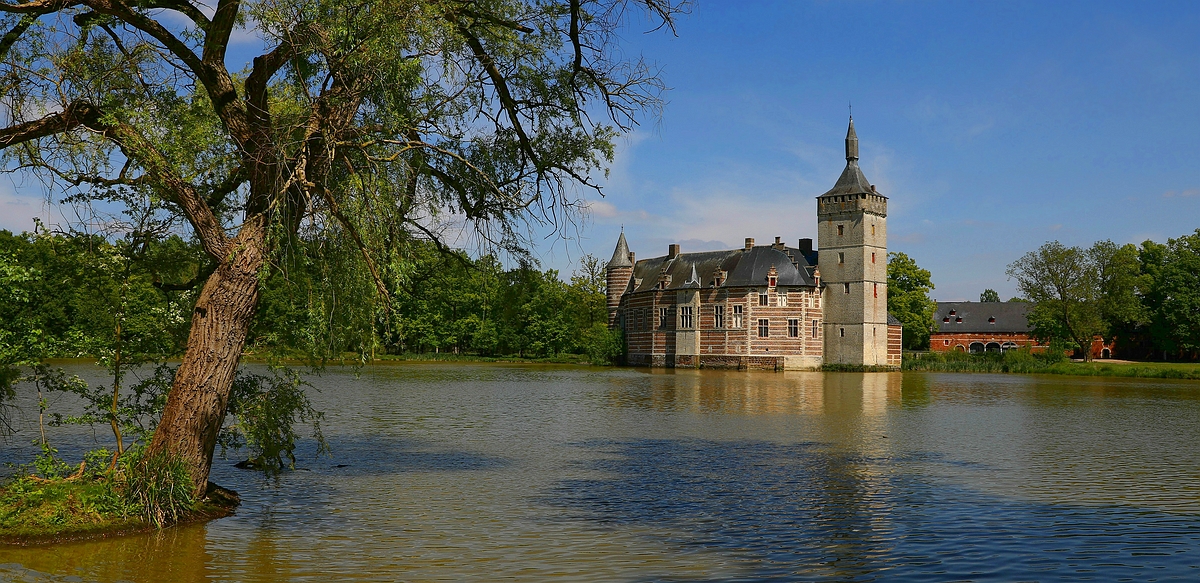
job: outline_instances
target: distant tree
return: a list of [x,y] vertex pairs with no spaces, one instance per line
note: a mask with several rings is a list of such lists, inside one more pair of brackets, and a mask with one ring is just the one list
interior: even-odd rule
[[1001,302],[999,295],[995,290],[988,288],[980,295],[980,302]]
[[1143,282],[1145,290],[1144,299],[1148,315],[1150,335],[1155,347],[1165,352],[1200,352],[1200,228],[1193,233],[1176,239],[1169,239],[1166,245],[1146,241],[1139,254],[1145,274]]
[[889,253],[888,264],[888,311],[903,324],[903,345],[905,349],[916,350],[928,348],[930,335],[937,304],[929,296],[929,292],[935,287],[931,280],[931,273],[927,270],[920,268],[912,258],[901,252]]
[[1010,278],[1016,279],[1019,292],[1035,304],[1028,317],[1035,336],[1044,341],[1067,341],[1075,345],[1085,359],[1090,359],[1090,347],[1093,337],[1106,331],[1100,308],[1099,271],[1092,253],[1079,247],[1067,247],[1056,241],[1045,243],[1036,250],[1026,254],[1008,266],[1006,272]]

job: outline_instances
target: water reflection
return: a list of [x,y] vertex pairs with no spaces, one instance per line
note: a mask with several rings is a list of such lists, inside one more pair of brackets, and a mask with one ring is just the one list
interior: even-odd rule
[[889,405],[898,403],[902,395],[902,375],[898,373],[873,373],[867,374],[798,372],[768,373],[682,369],[649,370],[644,383],[615,383],[607,397],[613,406],[643,408],[664,411],[685,411],[709,413],[774,414],[844,414],[852,412],[878,416],[884,413]]
[[[496,580],[682,581],[686,580],[933,581],[1193,578],[1200,561],[1200,384],[1180,382],[993,375],[762,373],[498,366],[407,365],[366,369],[361,376],[336,372],[313,380],[335,458],[315,458],[312,442],[302,441],[298,469],[270,482],[223,461],[214,466],[213,480],[243,493],[244,504],[233,518],[146,535],[28,549],[0,547],[0,581],[159,581]],[[77,431],[58,434],[56,445],[69,457],[102,444],[103,435]],[[27,461],[33,450],[21,436],[0,450],[0,461]]]

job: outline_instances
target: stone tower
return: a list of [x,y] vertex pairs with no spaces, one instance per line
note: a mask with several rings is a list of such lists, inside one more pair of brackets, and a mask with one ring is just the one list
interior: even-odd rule
[[833,188],[817,198],[819,266],[824,288],[824,363],[887,366],[887,263],[886,232],[887,198],[877,193],[858,166],[858,141],[851,117],[845,144],[847,165]]
[[606,268],[606,286],[608,323],[609,329],[617,327],[616,315],[622,296],[625,292],[633,272],[633,255],[629,250],[626,240],[622,231],[620,235],[613,255]]

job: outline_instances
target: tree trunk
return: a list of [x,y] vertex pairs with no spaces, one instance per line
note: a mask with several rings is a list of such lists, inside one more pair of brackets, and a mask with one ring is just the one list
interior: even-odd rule
[[266,220],[261,215],[248,219],[235,239],[231,241],[219,266],[207,280],[195,306],[184,359],[177,372],[163,413],[149,446],[150,453],[166,451],[183,459],[191,475],[194,494],[199,498],[205,492],[218,432],[222,426],[232,384],[259,297],[259,275],[265,260]]

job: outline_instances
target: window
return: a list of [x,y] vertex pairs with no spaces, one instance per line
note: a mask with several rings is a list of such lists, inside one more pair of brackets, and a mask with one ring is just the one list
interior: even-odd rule
[[763,338],[769,337],[769,320],[764,318],[758,320],[758,337]]
[[666,328],[669,310],[667,307],[659,307],[659,322],[658,326],[661,328]]
[[786,290],[777,290],[777,300],[778,306],[782,307],[786,307],[788,304],[788,295]]
[[874,235],[875,235],[875,226],[873,223],[871,226],[871,234]]
[[840,337],[845,337],[845,329],[843,328],[839,328],[839,333]]
[[843,252],[839,252],[838,255],[838,263],[840,264],[844,264],[845,262],[845,253]]
[[693,329],[693,306],[682,306],[680,309],[680,328],[685,329]]
[[844,293],[849,295],[850,291],[850,283],[844,283]]
[[871,257],[871,262],[874,264],[876,261],[876,253],[874,252],[872,252]]
[[800,327],[798,319],[788,319],[788,337],[795,338],[799,337],[799,331]]
[[878,298],[878,285],[879,284],[875,283],[873,285],[873,289],[874,297]]
[[843,236],[844,234],[844,226],[842,225],[837,225],[837,235],[839,236]]
[[767,290],[760,290],[759,295],[759,306],[769,306],[769,299],[768,295]]
[[739,304],[733,306],[733,318],[732,327],[737,328],[743,328],[743,306]]
[[950,340],[948,339],[944,339],[944,346],[949,346],[950,342]]
[[812,326],[811,335],[814,339],[818,337],[818,320],[812,320]]
[[714,328],[724,328],[724,306],[719,305],[714,307]]

